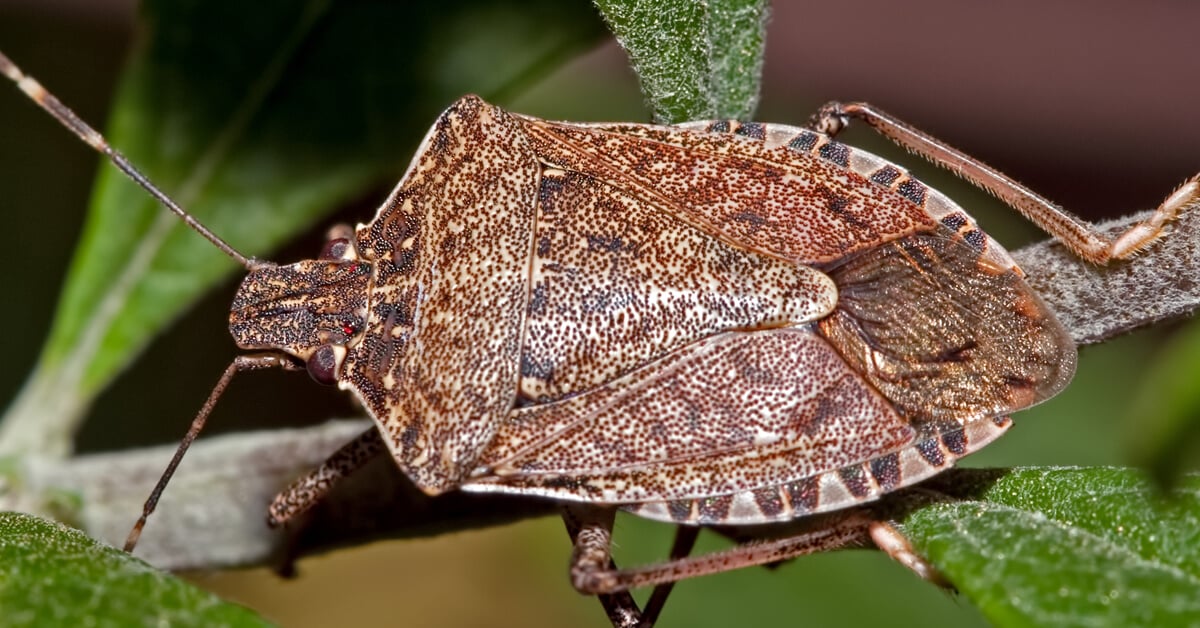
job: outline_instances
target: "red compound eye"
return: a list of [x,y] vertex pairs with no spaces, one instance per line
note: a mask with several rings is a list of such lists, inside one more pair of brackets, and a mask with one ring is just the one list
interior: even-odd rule
[[347,336],[353,335],[355,330],[354,327],[348,324],[346,324],[342,326],[343,333]]

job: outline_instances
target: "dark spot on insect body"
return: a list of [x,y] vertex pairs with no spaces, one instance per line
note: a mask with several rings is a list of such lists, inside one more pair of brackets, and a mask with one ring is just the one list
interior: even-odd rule
[[765,127],[762,123],[754,122],[746,122],[740,124],[736,131],[737,135],[754,139],[759,140],[765,139]]
[[536,249],[536,254],[540,257],[545,257],[549,255],[552,249],[552,239],[548,236],[544,235],[538,238]]
[[937,355],[934,359],[935,362],[951,362],[953,363],[970,361],[972,351],[978,347],[978,343],[973,340],[968,340],[960,346],[947,348]]
[[860,499],[866,497],[870,492],[870,487],[862,467],[858,465],[846,467],[839,470],[838,474],[842,482],[850,492],[851,494]]
[[435,123],[435,130],[431,142],[433,150],[439,153],[444,152],[449,148],[450,142],[449,137],[453,130],[451,126],[450,119],[451,112],[448,111],[437,119]]
[[528,306],[528,315],[535,317],[541,317],[545,315],[548,298],[548,290],[544,281],[536,283],[531,291]]
[[924,206],[927,194],[927,188],[919,182],[913,179],[908,179],[900,184],[897,188],[897,192],[918,206]]
[[453,233],[448,233],[442,240],[439,246],[441,254],[446,255],[450,255],[454,253],[457,247],[459,240],[459,236]]
[[825,185],[817,185],[817,192],[826,200],[826,208],[833,214],[859,231],[870,233],[874,231],[870,223],[857,216],[848,209],[850,202],[848,198],[837,193]]
[[841,215],[845,215],[845,209],[849,202],[845,197],[841,197],[827,196],[828,202],[828,208],[835,213]]
[[956,232],[968,223],[966,217],[958,213],[952,213],[942,218],[941,223],[950,230]]
[[394,319],[395,324],[407,327],[413,326],[413,317],[412,310],[407,301],[399,301],[394,303],[391,310],[388,314],[389,319]]
[[815,436],[822,427],[824,423],[833,417],[837,417],[841,415],[837,403],[833,398],[833,391],[827,391],[827,394],[820,395],[817,399],[816,404],[816,408],[810,414],[806,416],[806,421],[800,426],[807,436]]
[[708,128],[708,132],[719,133],[728,133],[730,129],[730,122],[727,120],[720,120],[712,123]]
[[618,252],[624,248],[625,244],[619,236],[586,235],[588,251],[593,252]]
[[940,448],[938,439],[934,438],[930,438],[918,443],[916,447],[921,456],[925,459],[927,463],[936,468],[944,466],[946,462],[944,455]]
[[764,369],[755,364],[745,364],[739,370],[740,379],[748,384],[763,386],[770,386],[776,379],[774,370]]
[[583,482],[579,478],[568,476],[562,476],[552,475],[539,480],[539,483],[549,488],[558,488],[573,491],[578,491],[582,490],[591,493],[596,492],[592,487]]
[[893,453],[871,460],[870,463],[870,472],[882,490],[889,491],[898,486],[901,481],[901,476],[899,466],[899,454]]
[[963,234],[963,239],[974,248],[981,251],[984,250],[987,239],[985,235],[981,230],[973,229]]
[[[544,173],[541,179],[538,192],[539,200],[542,205],[549,205],[549,211],[553,211],[553,202],[561,193],[566,185],[565,174],[560,171],[553,174],[549,173]],[[543,207],[543,212],[548,208]]]
[[811,512],[818,507],[820,499],[819,483],[815,477],[810,477],[789,484],[785,487],[793,508],[798,515]]
[[407,248],[399,248],[393,251],[392,257],[395,268],[395,272],[402,274],[410,274],[416,270],[416,261],[418,253],[415,246]]
[[756,503],[763,515],[769,518],[775,518],[784,512],[784,506],[777,487],[766,487],[755,490],[753,494]]
[[693,500],[674,500],[667,503],[668,512],[671,518],[676,521],[683,522],[690,520]]
[[818,152],[819,156],[840,166],[845,167],[849,167],[849,148],[845,145],[835,141],[829,141],[820,148]]
[[399,439],[401,445],[407,450],[411,450],[416,446],[420,432],[419,426],[415,424],[410,424],[402,432]]
[[549,361],[539,362],[527,355],[522,355],[520,363],[520,375],[523,377],[529,377],[549,382],[553,378],[554,370],[553,362]]
[[613,300],[610,292],[602,289],[593,289],[583,296],[580,302],[580,311],[586,314],[605,313],[609,312],[613,307]]
[[746,230],[751,234],[757,233],[761,228],[768,223],[767,219],[757,213],[749,211],[742,211],[732,216],[731,220],[748,225],[750,229]]
[[820,137],[819,135],[813,132],[804,130],[789,141],[788,146],[791,149],[801,153],[808,153],[812,151]]
[[871,174],[870,180],[875,183],[889,188],[904,172],[892,165],[886,165]]
[[732,496],[725,495],[703,499],[699,501],[698,506],[699,515],[701,520],[712,521],[721,521],[727,518],[732,501]]
[[967,444],[964,432],[960,429],[946,432],[941,435],[941,439],[947,450],[956,455],[961,456],[967,454]]

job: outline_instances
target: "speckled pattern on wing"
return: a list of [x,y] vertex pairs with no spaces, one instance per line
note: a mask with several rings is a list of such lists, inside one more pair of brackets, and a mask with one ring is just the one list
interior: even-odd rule
[[765,252],[793,262],[811,264],[833,261],[845,255],[918,230],[928,229],[935,222],[921,207],[885,187],[869,184],[864,177],[832,162],[745,136],[696,132],[687,128],[629,124],[615,125],[576,125],[523,118],[540,157],[551,165],[584,174],[623,189],[658,210],[672,213],[740,248]]
[[669,499],[726,494],[747,488],[790,482],[897,448],[911,441],[916,432],[867,386],[823,340],[804,327],[747,332],[728,332],[700,341],[603,388],[562,402],[520,410],[504,427],[480,463],[485,466],[467,488],[482,489],[487,483],[526,488],[532,493],[614,502]]

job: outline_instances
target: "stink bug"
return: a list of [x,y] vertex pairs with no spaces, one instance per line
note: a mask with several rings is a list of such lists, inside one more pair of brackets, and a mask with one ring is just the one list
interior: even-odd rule
[[[282,266],[248,260],[198,224],[190,224],[250,270],[233,304],[229,326],[240,348],[255,351],[232,362],[180,449],[180,456],[234,373],[261,368],[307,369],[314,379],[352,390],[379,424],[279,497],[270,512],[276,524],[297,516],[364,460],[385,451],[417,486],[431,494],[457,490],[537,495],[560,501],[576,540],[573,581],[584,592],[602,595],[612,612],[635,622],[637,613],[623,591],[738,566],[771,562],[845,542],[847,529],[835,526],[777,544],[739,547],[717,561],[704,557],[636,570],[612,569],[607,544],[615,509],[685,526],[766,524],[854,506],[932,475],[996,438],[1010,426],[1007,414],[1049,398],[1069,382],[1075,363],[1074,345],[1008,256],[960,207],[891,163],[832,139],[849,118],[861,119],[892,139],[995,193],[1085,258],[1099,263],[1128,256],[1159,235],[1164,224],[1200,193],[1194,178],[1165,200],[1153,217],[1112,242],[1008,178],[866,105],[827,105],[806,128],[722,121],[670,125],[556,123],[510,113],[468,96],[438,118],[405,175],[372,222],[336,232],[318,259]],[[1,56],[0,70],[182,217],[189,218],[91,130]],[[131,550],[178,455],[126,544]],[[871,530],[890,543],[885,527]]]

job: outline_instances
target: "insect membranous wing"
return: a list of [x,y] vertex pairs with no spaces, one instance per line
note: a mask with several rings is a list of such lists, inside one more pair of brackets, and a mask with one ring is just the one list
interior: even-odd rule
[[893,403],[897,410],[925,432],[952,429],[967,422],[1017,411],[1053,396],[1070,381],[1077,356],[1069,334],[1016,271],[980,263],[980,250],[940,226],[937,231],[909,236],[848,257],[825,269],[839,286],[839,304],[833,315],[818,322],[819,330],[859,374]]

